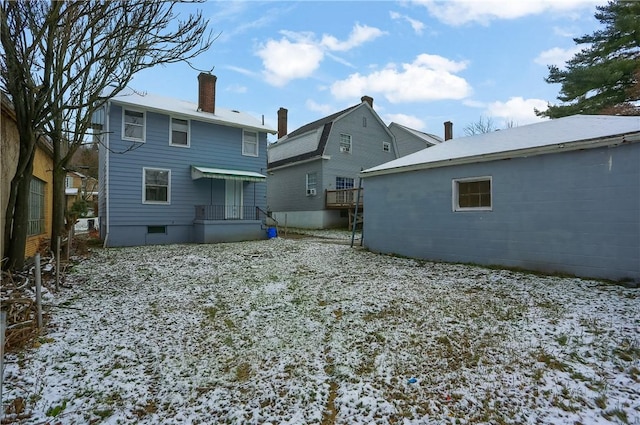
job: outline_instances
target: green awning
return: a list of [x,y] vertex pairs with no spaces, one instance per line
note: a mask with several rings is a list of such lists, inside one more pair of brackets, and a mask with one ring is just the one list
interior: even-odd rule
[[266,176],[255,172],[238,170],[225,169],[206,167],[191,165],[191,175],[193,180],[204,178],[231,180],[235,180],[257,182],[266,181]]

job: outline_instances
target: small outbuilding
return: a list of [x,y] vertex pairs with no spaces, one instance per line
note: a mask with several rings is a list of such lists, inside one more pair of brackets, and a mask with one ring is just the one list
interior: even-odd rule
[[513,267],[550,273],[565,273],[578,276],[640,282],[640,117],[577,115],[474,136],[454,139],[364,171],[362,175],[367,194],[364,211],[364,244],[372,251],[432,260]]

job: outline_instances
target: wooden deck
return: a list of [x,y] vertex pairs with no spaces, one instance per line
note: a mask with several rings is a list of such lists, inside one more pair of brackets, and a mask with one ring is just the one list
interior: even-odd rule
[[[354,188],[353,189],[333,190],[325,190],[325,207],[328,209],[354,209],[356,204],[358,188]],[[360,197],[358,204],[358,208],[360,211],[363,207],[363,191],[361,188]]]

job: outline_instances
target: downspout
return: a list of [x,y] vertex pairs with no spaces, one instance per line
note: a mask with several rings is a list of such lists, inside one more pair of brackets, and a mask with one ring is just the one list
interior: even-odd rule
[[105,180],[104,184],[105,202],[105,207],[106,231],[103,244],[103,248],[107,247],[110,231],[110,205],[109,192],[110,188],[109,177],[110,167],[109,169],[110,149],[110,121],[111,101],[107,101],[105,108],[105,135],[104,148],[106,149],[105,160],[105,172],[104,176]]

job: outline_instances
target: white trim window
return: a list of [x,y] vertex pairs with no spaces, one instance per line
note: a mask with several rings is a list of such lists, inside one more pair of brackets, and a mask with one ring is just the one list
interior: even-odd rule
[[385,152],[390,152],[391,150],[391,143],[389,142],[383,141],[382,144],[382,150]]
[[146,204],[170,204],[171,186],[171,170],[167,169],[148,168],[144,167],[143,173],[142,201]]
[[492,211],[492,177],[488,176],[469,178],[457,179],[452,180],[452,190],[453,196],[452,202],[454,211]]
[[339,146],[340,152],[350,154],[352,150],[352,140],[351,135],[341,133],[340,136]]
[[146,114],[142,111],[127,109],[123,109],[122,134],[122,139],[140,142],[145,142],[146,124]]
[[306,195],[309,196],[316,196],[317,194],[317,173],[313,172],[314,173],[307,173],[306,176]]
[[169,142],[171,146],[186,147],[190,147],[190,121],[185,119],[177,118],[171,118],[170,125],[170,142]]
[[258,144],[258,134],[259,133],[245,130],[243,132],[242,155],[247,156],[252,156],[256,157],[259,155]]
[[346,177],[336,177],[336,190],[354,189],[354,178]]

